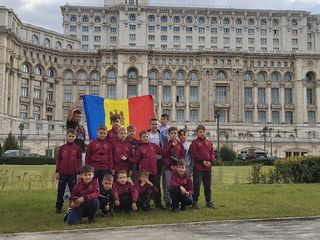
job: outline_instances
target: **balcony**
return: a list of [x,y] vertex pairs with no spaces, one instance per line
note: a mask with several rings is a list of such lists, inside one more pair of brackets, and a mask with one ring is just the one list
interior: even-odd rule
[[257,106],[258,109],[264,109],[264,110],[268,109],[268,104],[264,103],[258,103]]
[[20,96],[20,102],[29,103],[30,103],[30,98],[28,97],[24,97]]
[[185,108],[186,107],[186,103],[184,102],[176,102],[176,108]]
[[277,110],[281,110],[282,107],[281,104],[277,103],[272,103],[271,106],[272,109]]
[[33,98],[33,103],[36,104],[43,104],[43,100],[39,98]]
[[200,103],[198,102],[190,102],[189,104],[190,108],[199,108],[200,107]]
[[245,109],[254,109],[254,105],[251,103],[245,103],[244,106]]
[[292,104],[284,104],[285,111],[286,110],[294,110],[295,109],[295,105],[291,103]]
[[55,102],[52,100],[46,100],[46,105],[49,106],[55,106]]
[[307,106],[307,110],[310,111],[316,111],[317,109],[317,105],[313,104],[308,104]]
[[162,107],[170,107],[171,109],[172,105],[172,102],[162,102],[161,106],[162,104]]
[[226,102],[228,101],[224,102],[215,102],[215,106],[219,108],[230,108],[231,106],[230,102]]

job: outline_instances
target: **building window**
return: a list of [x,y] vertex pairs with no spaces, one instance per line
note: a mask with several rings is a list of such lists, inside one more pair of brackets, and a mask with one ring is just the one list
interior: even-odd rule
[[33,96],[35,99],[40,99],[41,97],[41,89],[34,89]]
[[107,85],[107,98],[112,99],[116,99],[116,86],[114,85]]
[[180,32],[180,27],[174,27],[173,30],[175,32]]
[[82,26],[82,32],[88,32],[89,30],[89,26]]
[[260,41],[261,46],[262,45],[266,45],[267,43],[267,38],[261,38]]
[[155,16],[152,15],[148,17],[148,21],[151,22],[155,22]]
[[177,86],[177,102],[185,102],[185,91],[184,86]]
[[236,43],[239,44],[243,43],[242,42],[242,38],[238,37],[236,39]]
[[200,36],[199,38],[198,36],[198,41],[201,42],[205,42],[205,37]]
[[82,19],[82,22],[89,22],[89,18],[86,16],[85,15]]
[[21,89],[20,96],[26,98],[28,97],[28,87],[22,86]]
[[166,16],[162,16],[160,20],[162,23],[167,23],[168,22],[168,18]]
[[196,102],[200,101],[198,99],[198,87],[196,86],[191,86],[190,89],[190,102]]
[[224,27],[223,32],[225,35],[229,35],[230,33],[230,29],[229,28],[225,28]]
[[134,14],[130,14],[129,16],[129,20],[133,22],[134,21],[136,21],[136,15]]
[[184,110],[182,109],[178,109],[177,112],[177,124],[181,124],[179,125],[185,124]]
[[291,111],[286,111],[285,114],[285,123],[288,124],[293,124],[293,112]]
[[136,40],[136,34],[129,34],[129,40]]
[[198,116],[198,110],[190,110],[190,120],[191,124],[198,124],[199,121]]
[[148,40],[150,41],[154,41],[155,39],[155,35],[148,35]]
[[308,123],[311,124],[315,124],[316,122],[316,112],[314,111],[308,111]]
[[298,45],[298,39],[292,39],[292,45]]
[[71,16],[70,18],[70,22],[76,22],[77,20],[76,16]]
[[265,95],[265,88],[258,88],[258,104],[265,104],[266,100]]
[[265,74],[260,72],[258,75],[258,81],[265,81]]
[[28,117],[28,116],[27,112],[20,112],[20,118],[23,119],[27,119]]
[[213,34],[217,34],[217,28],[211,28],[211,33]]
[[167,26],[161,26],[161,32],[167,32]]
[[264,124],[266,123],[266,112],[264,111],[258,111],[258,119],[259,123]]
[[253,38],[248,38],[248,44],[254,44],[255,43],[255,39]]
[[200,33],[205,33],[205,28],[201,27],[198,29],[199,34]]
[[227,87],[225,86],[216,86],[216,95],[215,99],[217,103],[226,103],[227,101]]
[[163,86],[163,102],[171,102],[171,87],[169,86]]
[[151,85],[149,87],[149,94],[153,96],[155,100],[156,102],[158,98],[158,90],[157,86]]
[[267,35],[267,29],[261,29],[260,31],[260,35]]
[[94,41],[96,42],[100,42],[101,38],[101,36],[94,36]]
[[292,88],[285,88],[285,104],[292,104],[292,98],[293,100],[292,95]]
[[307,104],[310,105],[314,104],[314,89],[312,88],[308,88],[307,91]]
[[271,103],[274,104],[279,104],[279,88],[271,88]]
[[130,24],[129,27],[130,32],[131,31],[135,31],[136,29],[136,25],[134,25]]
[[245,73],[244,78],[245,81],[252,81],[252,74],[250,72],[246,72],[248,73]]
[[280,116],[279,111],[272,111],[272,124],[280,124]]
[[237,28],[236,31],[236,35],[242,35],[242,29],[241,28]]
[[192,32],[192,27],[186,27],[186,32],[190,32],[188,33]]
[[271,81],[279,81],[279,75],[275,72],[274,71],[271,75]]
[[35,67],[33,73],[34,71],[34,74],[39,76],[40,75],[42,74],[41,68],[39,67]]
[[110,32],[115,33],[117,32],[117,28],[112,27],[111,29],[110,27]]
[[177,42],[180,41],[180,36],[173,36],[173,41]]
[[110,42],[114,43],[117,42],[117,37],[113,36],[110,37]]
[[252,118],[253,120],[252,115],[252,111],[245,111],[245,120],[244,118],[245,123],[252,123],[253,122]]
[[244,90],[244,97],[245,95],[244,103],[247,104],[251,104],[253,103],[252,92],[252,88],[250,87],[245,87]]
[[167,35],[161,35],[161,41],[167,41]]
[[70,32],[77,32],[77,26],[70,26]]

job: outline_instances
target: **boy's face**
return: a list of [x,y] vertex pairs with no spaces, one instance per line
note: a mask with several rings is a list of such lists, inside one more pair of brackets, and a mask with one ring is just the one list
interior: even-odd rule
[[176,130],[172,130],[171,132],[170,130],[169,137],[171,141],[177,140],[177,136],[178,132]]
[[157,131],[158,127],[158,122],[156,121],[151,121],[150,124],[150,129],[153,131]]
[[144,143],[148,143],[149,142],[149,138],[148,134],[142,134],[140,138],[140,140]]
[[103,129],[100,129],[98,132],[98,139],[103,140],[105,139],[107,135],[107,131]]
[[180,176],[184,175],[184,174],[186,170],[185,166],[178,166],[177,169],[177,171]]
[[112,187],[113,181],[108,180],[104,180],[103,179],[102,184],[105,190],[110,190]]
[[168,119],[165,117],[161,117],[160,122],[160,123],[162,126],[166,126],[168,123]]
[[73,117],[74,121],[79,124],[81,121],[81,114],[75,113],[74,112]]
[[120,140],[121,141],[125,141],[127,137],[127,132],[125,131],[120,131],[120,133],[119,131],[117,135]]
[[66,136],[67,142],[70,143],[74,142],[75,138],[76,140],[76,135],[72,133],[68,133]]
[[197,136],[200,138],[205,138],[206,136],[206,130],[200,129],[199,129],[197,133]]
[[113,130],[114,129],[119,129],[117,128],[121,127],[121,123],[120,119],[115,120],[117,121],[113,121],[111,122]]
[[81,176],[82,180],[83,178],[84,183],[88,184],[89,183],[90,183],[94,175],[93,172],[85,172],[87,173],[82,173]]
[[185,143],[187,139],[186,133],[182,132],[179,134],[179,138],[181,143]]
[[127,181],[127,174],[123,173],[119,174],[117,179],[118,183],[122,184],[122,185],[126,183]]
[[134,129],[129,129],[128,132],[128,136],[131,140],[132,139],[135,137],[136,130]]
[[147,182],[148,178],[149,177],[145,175],[141,175],[143,176],[139,176],[141,177],[139,178],[141,182],[145,182],[143,183]]

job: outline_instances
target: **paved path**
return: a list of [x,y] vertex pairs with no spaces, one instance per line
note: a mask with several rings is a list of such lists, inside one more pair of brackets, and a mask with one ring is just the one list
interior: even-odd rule
[[320,217],[314,218],[296,219],[280,219],[269,221],[270,220],[234,221],[210,222],[169,225],[142,226],[134,227],[109,228],[99,229],[82,230],[66,231],[60,231],[37,233],[16,234],[6,235],[0,235],[0,239],[9,240],[80,240],[84,239],[89,240],[93,240],[97,239],[102,240],[107,239],[118,240],[122,239],[127,240],[135,239],[136,240],[156,239],[167,240],[191,240],[234,239],[252,239],[256,240],[265,239],[279,240],[286,239],[291,240],[295,239],[320,240]]

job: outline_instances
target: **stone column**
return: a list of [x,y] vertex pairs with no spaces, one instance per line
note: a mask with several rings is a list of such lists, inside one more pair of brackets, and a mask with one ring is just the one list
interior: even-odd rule
[[173,80],[173,85],[171,87],[171,94],[172,106],[171,117],[170,115],[171,122],[176,123],[176,95],[177,97],[176,88],[176,82],[177,81]]
[[254,84],[253,89],[253,104],[254,108],[253,109],[253,123],[258,123],[258,112],[257,108],[258,100],[258,91],[257,86],[258,85]]
[[190,123],[190,81],[188,78],[186,82],[185,97],[185,101],[186,105],[185,112],[185,121],[186,123]]

